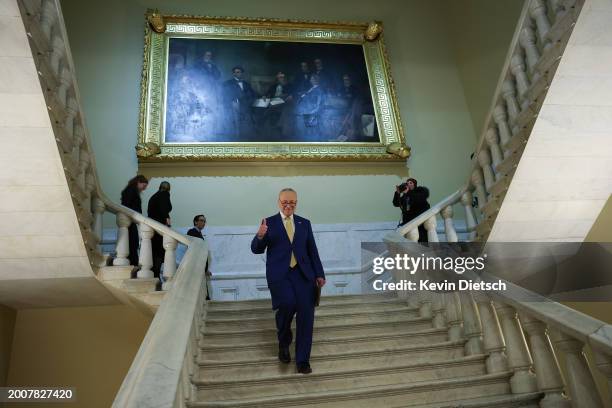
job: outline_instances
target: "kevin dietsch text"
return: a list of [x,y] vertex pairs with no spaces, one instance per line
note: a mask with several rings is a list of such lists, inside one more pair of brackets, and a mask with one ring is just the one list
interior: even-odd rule
[[[378,276],[386,271],[404,271],[412,275],[418,272],[425,273],[432,271],[445,271],[461,275],[468,271],[481,272],[485,269],[486,254],[478,257],[445,257],[420,255],[415,257],[404,254],[398,254],[393,257],[375,257],[372,262],[372,272]],[[382,280],[375,280],[372,287],[377,291],[432,291],[505,291],[508,285],[502,280],[489,282],[485,281],[466,279],[456,279],[440,281],[435,281],[421,278],[410,280],[402,280],[395,282],[386,282]]]
[[502,281],[490,282],[476,281],[461,279],[455,282],[444,281],[442,282],[432,282],[428,280],[413,281],[403,280],[396,282],[385,282],[381,280],[375,280],[373,283],[373,288],[378,291],[455,291],[459,290],[476,291],[506,291],[506,283]]

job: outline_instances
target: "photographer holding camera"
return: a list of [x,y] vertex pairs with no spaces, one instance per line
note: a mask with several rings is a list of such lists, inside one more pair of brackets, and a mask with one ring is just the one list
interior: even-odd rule
[[[402,219],[398,226],[403,225],[415,218],[419,215],[428,210],[430,206],[427,200],[429,196],[429,190],[425,187],[417,187],[417,180],[413,178],[409,178],[406,182],[396,186],[396,190],[393,199],[393,205],[400,208],[402,212]],[[419,242],[428,242],[427,233],[423,224],[418,227],[419,233]]]

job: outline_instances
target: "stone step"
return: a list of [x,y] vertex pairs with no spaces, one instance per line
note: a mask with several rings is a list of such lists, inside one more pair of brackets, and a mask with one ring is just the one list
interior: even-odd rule
[[[398,301],[396,294],[391,292],[382,292],[384,293],[370,294],[325,296],[324,293],[321,298],[321,306],[340,304],[359,304],[377,302]],[[256,299],[258,300],[236,301],[210,301],[208,305],[208,310],[246,310],[271,308],[271,299]]]
[[[234,408],[245,407],[281,407],[285,408],[310,406],[320,408],[337,408],[341,407],[360,408],[382,407],[389,408],[396,408],[448,402],[508,395],[510,393],[509,382],[510,372],[473,376],[466,376],[458,378],[428,381],[406,384],[389,384],[380,386],[356,388],[334,391],[324,391],[308,394],[299,394],[256,398],[237,400],[189,402],[188,407],[202,407],[213,408],[230,407]],[[442,407],[446,404],[438,404]]]
[[[332,374],[342,375],[343,372],[367,367],[380,369],[390,366],[399,364],[449,361],[464,356],[464,340],[458,341],[429,344],[402,346],[383,348],[373,342],[369,349],[365,348],[358,351],[350,349],[334,350],[324,354],[312,353],[310,362],[316,372],[323,374]],[[234,361],[212,360],[198,360],[199,368],[199,379],[203,381],[248,380],[255,380],[268,376],[288,375],[295,372],[295,364],[283,364],[278,361],[276,351],[272,354],[264,357]],[[291,350],[292,356],[295,350]]]
[[193,382],[198,388],[197,401],[237,400],[265,396],[297,395],[295,394],[309,395],[320,392],[326,392],[367,387],[374,387],[392,384],[404,384],[466,376],[473,376],[484,375],[486,371],[484,362],[486,355],[476,355],[435,363],[430,362],[416,363],[409,359],[399,360],[394,364],[376,368],[369,366],[365,366],[354,369],[345,369],[341,373],[333,372],[320,372],[317,367],[311,375],[305,376],[297,373],[270,375],[262,374],[251,380],[244,380],[233,378],[224,381],[215,377],[207,381],[197,380]]
[[[335,339],[319,340],[313,343],[312,355],[325,355],[342,351],[349,350],[357,352],[370,350],[374,344],[380,349],[387,349],[412,345],[433,344],[447,341],[447,329],[430,329],[421,331],[401,332],[397,334],[364,336],[360,335]],[[278,351],[278,342],[274,337],[271,341],[246,344],[238,346],[229,344],[215,344],[200,342],[199,357],[204,360],[217,360],[229,362],[262,358],[276,355]]]
[[[400,318],[419,318],[418,310],[405,308],[394,312],[389,311],[346,314],[338,313],[334,314],[320,315],[315,319],[318,326],[322,327],[326,325],[349,324],[361,324],[394,321]],[[257,329],[271,329],[276,328],[274,314],[270,312],[270,315],[265,317],[247,318],[206,318],[206,330],[218,331],[223,330],[238,330],[242,329],[246,330]]]
[[[345,313],[346,314],[389,311],[394,312],[406,307],[411,310],[416,310],[408,306],[406,301],[397,298],[393,298],[388,300],[375,302],[367,302],[363,303],[358,301],[332,304],[323,304],[315,309],[316,316],[339,314]],[[263,307],[259,307],[247,309],[225,308],[208,308],[206,319],[239,317],[243,318],[266,317],[275,316],[270,304]]]
[[156,288],[157,283],[160,280],[156,278],[139,278],[137,279],[125,279],[123,282],[123,286],[128,293],[145,293],[154,292]]
[[[364,336],[359,334],[352,336],[340,336],[336,338],[320,339],[313,343],[313,352],[320,349],[323,354],[333,351],[335,347],[342,350],[350,349],[358,351],[371,347],[373,342],[383,348],[412,344],[412,345],[437,343],[446,341],[448,329],[443,328],[433,328],[422,330],[408,330]],[[229,355],[235,355],[234,361],[246,358],[257,358],[263,355],[269,356],[271,352],[276,353],[278,344],[276,336],[272,335],[267,341],[254,342],[247,339],[243,344],[215,343],[200,338],[199,343],[201,356],[209,355],[216,356],[216,359],[223,360]],[[240,357],[241,353],[246,357]]]
[[[393,320],[385,322],[375,322],[360,324],[351,324],[347,322],[343,324],[326,324],[315,321],[315,325],[313,338],[315,341],[360,335],[373,335],[390,334],[402,332],[421,330],[432,328],[432,323],[430,318],[397,318]],[[273,326],[267,329],[229,330],[222,328],[218,330],[212,330],[205,325],[202,340],[202,344],[212,343],[216,344],[241,345],[255,342],[270,341],[276,338],[276,331]]]
[[97,275],[99,279],[104,281],[113,280],[122,280],[131,278],[131,272],[134,267],[130,265],[128,266],[106,266],[98,268],[98,273]]
[[478,398],[473,399],[422,405],[414,406],[409,406],[412,408],[518,408],[540,408],[539,401],[543,397],[543,393],[535,392],[537,393],[531,393],[515,395],[511,394],[498,396]]

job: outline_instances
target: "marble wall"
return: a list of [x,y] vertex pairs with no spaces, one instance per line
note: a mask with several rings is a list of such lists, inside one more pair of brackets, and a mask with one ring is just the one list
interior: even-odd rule
[[[210,286],[214,300],[239,300],[263,298],[269,297],[265,274],[265,254],[256,255],[251,252],[250,245],[258,226],[243,227],[225,226],[205,227],[204,233],[209,242],[210,258],[209,269],[213,275]],[[318,249],[326,274],[327,284],[323,291],[324,295],[362,293],[369,290],[368,282],[372,281],[373,277],[368,268],[362,268],[362,259],[361,242],[381,242],[386,234],[394,230],[397,224],[393,222],[381,222],[379,223],[359,223],[313,224],[313,230]],[[116,230],[108,229],[104,231],[105,252],[112,253]],[[466,239],[465,222],[459,220],[455,224],[461,239]],[[186,248],[180,245],[177,249],[177,263],[181,260]],[[439,219],[438,231],[443,241],[443,223]],[[187,226],[176,230],[186,234]]]

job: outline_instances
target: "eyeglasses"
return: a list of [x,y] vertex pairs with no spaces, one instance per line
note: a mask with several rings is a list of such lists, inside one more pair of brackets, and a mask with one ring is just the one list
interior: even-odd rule
[[295,206],[297,205],[297,201],[280,201],[281,204],[285,206],[287,205],[291,206]]

